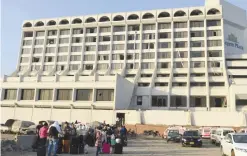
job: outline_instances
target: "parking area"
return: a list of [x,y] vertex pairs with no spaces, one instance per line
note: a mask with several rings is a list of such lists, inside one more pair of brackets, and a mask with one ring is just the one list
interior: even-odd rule
[[[214,145],[213,145],[208,141],[210,140],[203,140],[203,147],[199,148],[195,147],[182,147],[180,143],[168,143],[167,145],[166,141],[159,139],[161,140],[156,140],[136,139],[132,139],[128,141],[128,147],[124,147],[124,156],[220,156],[220,149]],[[36,153],[29,152],[29,153],[24,152],[22,153],[5,153],[4,156],[36,156]],[[95,154],[95,148],[89,148],[89,154],[85,154],[89,156],[94,156]],[[67,156],[70,154],[62,154],[58,156]],[[100,155],[108,156],[108,154],[102,154]],[[110,155],[114,156],[113,154]]]

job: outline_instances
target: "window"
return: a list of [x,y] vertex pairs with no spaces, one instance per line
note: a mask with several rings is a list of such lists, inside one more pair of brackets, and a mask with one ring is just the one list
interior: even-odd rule
[[125,31],[125,26],[114,26],[114,27],[113,31],[116,32],[121,32]]
[[53,67],[52,65],[46,65],[44,66],[43,67],[43,71],[50,71],[54,68]]
[[94,36],[89,36],[91,37],[86,37],[86,42],[96,42],[96,37]]
[[74,29],[73,30],[73,34],[83,34],[83,28],[76,28]]
[[40,37],[45,35],[45,32],[43,31],[37,31],[36,33],[36,37]]
[[223,82],[209,82],[209,86],[225,86],[225,83]]
[[35,45],[43,45],[44,43],[44,39],[36,39],[35,41]]
[[158,74],[155,76],[160,77],[169,77],[169,74]]
[[114,90],[112,89],[97,89],[96,92],[96,101],[114,101]]
[[24,71],[28,69],[28,66],[19,66],[19,71]]
[[185,82],[173,82],[172,85],[174,87],[179,87],[177,86],[182,87],[188,86],[187,85],[187,83]]
[[142,96],[137,96],[137,105],[141,106],[142,104]]
[[147,33],[143,34],[142,38],[143,36],[143,40],[147,39],[148,40],[155,39],[155,34],[153,33]]
[[125,35],[114,35],[113,37],[113,41],[125,41]]
[[24,37],[33,37],[33,32],[24,32]]
[[141,74],[141,77],[152,77],[152,74]]
[[167,32],[163,33],[159,33],[159,39],[164,39],[171,38],[171,33]]
[[123,69],[124,64],[120,63],[112,63],[111,66],[113,70],[116,69]]
[[159,83],[155,83],[155,87],[161,87],[168,86],[168,83],[163,83],[157,82]]
[[187,42],[186,41],[183,41],[179,42],[175,42],[175,48],[187,48]]
[[129,60],[132,60],[134,58],[134,54],[127,54],[127,58],[125,59]]
[[82,50],[82,46],[71,46],[71,52],[81,52]]
[[203,61],[194,61],[192,62],[191,63],[191,68],[204,68],[205,66],[205,62]]
[[72,89],[58,89],[57,92],[57,100],[72,100]]
[[202,31],[192,31],[191,34],[192,39],[194,37],[204,37],[204,32]]
[[66,55],[64,56],[57,56],[57,62],[66,62],[67,60],[67,56]]
[[174,65],[174,68],[187,68],[188,66],[188,62],[182,61],[180,62],[176,62],[172,65]]
[[158,58],[160,59],[171,58],[171,53],[167,52],[158,52]]
[[159,23],[158,26],[159,29],[170,29],[171,27],[171,23]]
[[204,52],[202,51],[191,51],[191,58],[205,57]]
[[128,16],[128,20],[135,20],[139,19],[139,16],[135,14],[132,14]]
[[128,41],[135,40],[140,40],[140,35],[138,34],[129,34],[128,37]]
[[141,69],[154,69],[154,63],[153,63],[149,62],[151,63],[141,63]]
[[71,64],[73,65],[69,65],[69,69],[70,71],[74,71],[79,69],[79,64]]
[[95,55],[84,55],[84,61],[94,61],[95,59]]
[[39,95],[38,99],[41,100],[52,100],[53,98],[53,90],[51,89],[40,89],[39,91]]
[[176,51],[178,52],[174,52],[174,58],[187,58],[188,56],[188,52],[184,51]]
[[27,57],[21,57],[20,63],[28,63],[29,62],[29,58]]
[[155,53],[151,53],[153,52],[149,53],[143,53],[142,55],[142,59],[154,59],[155,57]]
[[92,89],[77,89],[76,92],[76,100],[79,101],[92,101],[92,97],[93,91]]
[[111,27],[100,27],[100,33],[112,32],[111,31]]
[[46,49],[46,53],[55,53],[55,47],[47,47]]
[[191,20],[190,25],[191,28],[198,27],[204,27],[204,21],[192,21]]
[[135,59],[139,59],[139,54],[137,52],[135,55]]
[[158,69],[163,69],[170,68],[170,63],[166,62],[158,62],[157,67],[158,65]]
[[16,100],[17,90],[15,89],[5,89],[4,92],[4,100]]
[[99,39],[100,42],[106,42],[111,41],[111,37],[109,36],[100,36]]
[[31,49],[32,48],[23,48],[22,50],[22,54],[29,54]]
[[187,38],[188,35],[187,34],[189,33],[185,32],[174,32],[174,38]]
[[113,50],[124,50],[124,44],[114,44],[113,46]]
[[47,45],[51,45],[56,44],[56,39],[47,39]]
[[148,30],[155,30],[156,28],[155,29],[155,24],[144,24],[143,27],[143,31]]
[[59,44],[68,44],[69,42],[69,38],[60,38],[59,40]]
[[222,46],[222,41],[220,40],[208,40],[207,42],[207,46],[210,47],[215,47]]
[[221,36],[221,30],[209,30],[208,29],[207,34],[208,37],[217,36]]
[[28,46],[32,45],[32,40],[24,40],[23,42],[23,46]]
[[167,105],[167,97],[165,96],[152,96],[152,107],[166,107]]
[[134,64],[132,63],[127,63],[126,65],[126,69],[134,69]]
[[43,50],[43,48],[34,48],[33,53],[36,54],[41,54]]
[[154,43],[143,43],[142,45],[142,49],[154,49]]
[[204,47],[204,41],[191,41],[191,42],[190,46],[193,47]]
[[71,55],[70,57],[70,61],[80,61],[81,59],[81,55]]
[[200,87],[206,86],[206,83],[204,82],[191,82],[190,85],[192,87],[199,87],[202,86]]
[[216,51],[208,51],[209,55],[209,57],[222,57],[222,51],[218,51],[214,50]]
[[217,68],[221,67],[221,63],[217,61],[211,61],[213,62],[208,62],[208,67],[211,68]]
[[92,46],[85,46],[85,51],[96,51],[96,46],[94,45],[90,45]]
[[105,63],[101,63],[103,64],[97,64],[97,70],[107,70],[109,66],[109,64]]
[[130,50],[132,50],[139,49],[139,45],[141,45],[137,43],[135,44],[130,43],[130,44],[127,45],[127,49]]
[[174,22],[174,28],[187,28],[187,22]]
[[64,30],[60,30],[60,34],[61,36],[64,35],[69,35],[70,34],[70,30],[68,29]]
[[57,30],[49,30],[48,32],[48,36],[53,36],[57,35]]
[[109,51],[110,49],[110,45],[99,45],[98,47],[98,51]]
[[138,83],[138,87],[149,87],[150,85],[150,83]]
[[97,33],[97,28],[86,28],[86,33]]
[[62,46],[64,47],[59,47],[58,49],[58,53],[68,52],[68,46]]
[[53,62],[54,61],[54,57],[50,56],[45,56],[45,62]]
[[112,60],[124,60],[124,54],[112,54]]
[[40,62],[41,58],[40,60],[40,57],[33,57],[32,60],[32,62]]
[[208,28],[209,27],[216,26],[221,26],[221,21],[219,20],[208,20],[207,23]]
[[93,70],[93,64],[85,64],[84,66],[83,64],[83,69],[86,70]]
[[187,74],[181,73],[175,73],[174,72],[173,77],[187,77]]
[[140,27],[139,25],[129,25],[128,27],[128,31],[139,31]]
[[72,39],[72,43],[82,43],[82,37],[73,37]]
[[190,76],[193,77],[205,77],[205,73],[191,73]]
[[39,71],[40,69],[40,65],[32,65],[31,67],[31,71]]
[[21,92],[21,100],[34,100],[34,94],[35,90],[33,89],[22,89]]

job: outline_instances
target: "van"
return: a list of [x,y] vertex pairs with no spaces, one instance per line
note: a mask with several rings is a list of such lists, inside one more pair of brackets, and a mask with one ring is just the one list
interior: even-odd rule
[[221,140],[229,133],[235,133],[234,129],[232,128],[219,128],[216,130],[215,141],[216,146],[219,146],[221,144]]
[[30,121],[26,121],[18,120],[13,123],[11,131],[14,133],[19,133],[24,130],[27,129],[28,129],[29,126],[34,125],[36,125],[32,122]]
[[210,139],[211,129],[210,127],[203,127],[199,129],[200,134],[203,139]]

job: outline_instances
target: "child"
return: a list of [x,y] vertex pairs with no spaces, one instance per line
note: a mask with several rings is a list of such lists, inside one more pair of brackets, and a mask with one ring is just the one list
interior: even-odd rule
[[113,133],[111,136],[111,145],[112,149],[111,153],[114,154],[115,150],[115,143],[116,145],[115,135]]

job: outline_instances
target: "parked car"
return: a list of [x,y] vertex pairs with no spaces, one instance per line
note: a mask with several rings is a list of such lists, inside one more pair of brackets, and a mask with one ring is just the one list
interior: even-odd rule
[[211,128],[212,127],[203,127],[199,129],[201,137],[204,139],[210,139],[211,130],[210,132]]
[[246,156],[247,154],[247,134],[245,133],[228,133],[221,142],[221,151],[222,155],[233,156]]
[[201,147],[202,145],[202,140],[198,131],[196,130],[187,130],[189,131],[185,131],[182,137],[182,144],[183,148],[185,146],[194,146]]
[[247,133],[247,128],[243,128],[239,130],[239,133]]
[[27,128],[22,128],[20,133],[23,134],[29,135],[34,134],[36,134],[36,129],[37,125],[32,125]]
[[219,146],[221,144],[221,140],[229,133],[234,133],[235,132],[233,128],[219,128],[216,130],[215,141],[216,146]]
[[168,144],[169,141],[177,142],[180,142],[181,140],[181,135],[179,134],[179,130],[172,130],[172,129],[168,131],[167,139],[166,139]]
[[216,136],[216,128],[212,128],[210,131],[210,139],[212,144],[215,144]]
[[179,130],[179,134],[183,135],[183,134],[186,129],[185,127],[181,126],[172,126],[170,127],[169,127],[164,131],[163,136],[164,139],[167,139],[168,131],[171,130]]
[[34,125],[36,125],[32,122],[30,121],[26,121],[18,120],[14,122],[12,126],[12,130],[10,130],[14,133],[23,133],[21,134],[25,133],[26,132],[23,132],[27,130],[29,126]]
[[1,133],[10,133],[12,128],[13,123],[17,120],[13,119],[9,119],[4,123],[6,124],[1,124],[0,131],[1,129]]

